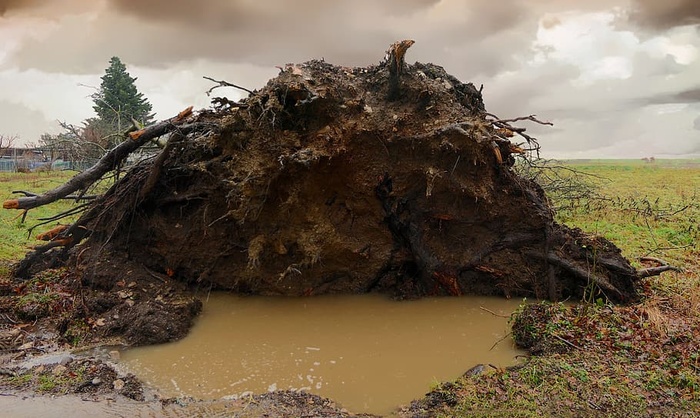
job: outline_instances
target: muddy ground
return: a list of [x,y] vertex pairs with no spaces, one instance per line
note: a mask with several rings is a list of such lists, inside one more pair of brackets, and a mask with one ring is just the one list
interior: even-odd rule
[[[139,416],[188,417],[192,416],[251,417],[267,416],[276,417],[339,417],[372,416],[364,414],[356,415],[335,405],[333,401],[303,392],[279,391],[217,401],[163,398],[133,375],[119,370],[117,348],[175,340],[183,337],[201,306],[196,294],[210,290],[187,289],[180,283],[165,276],[144,274],[136,276],[122,276],[113,288],[85,287],[67,268],[46,270],[30,280],[4,280],[0,289],[4,292],[0,326],[0,405],[12,414],[27,416],[52,410],[79,416]],[[111,270],[105,265],[105,275]]]

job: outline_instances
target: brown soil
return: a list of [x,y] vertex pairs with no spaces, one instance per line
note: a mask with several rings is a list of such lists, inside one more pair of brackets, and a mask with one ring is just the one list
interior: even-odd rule
[[[4,292],[12,301],[12,322],[48,316],[60,337],[53,342],[89,344],[113,338],[130,345],[153,344],[183,338],[201,307],[194,294],[220,288],[244,294],[307,296],[328,293],[385,292],[402,299],[434,295],[486,294],[558,300],[570,297],[603,297],[620,303],[636,300],[636,273],[612,243],[554,223],[545,195],[539,185],[519,177],[512,169],[518,148],[487,117],[480,92],[471,83],[463,84],[436,65],[417,63],[404,69],[398,92],[391,89],[386,65],[351,69],[314,61],[287,67],[280,75],[240,104],[218,99],[217,111],[202,111],[191,120],[204,128],[184,136],[174,132],[159,157],[138,163],[78,220],[88,238],[69,249],[49,251],[41,262],[22,266],[18,274],[32,281],[10,286]],[[64,265],[63,271],[43,282],[36,280],[38,270]],[[48,291],[57,295],[48,304],[33,304],[28,296]],[[26,341],[15,338],[13,350]]]
[[79,221],[92,235],[73,249],[70,263],[86,283],[108,289],[121,274],[143,274],[143,270],[184,283],[251,294],[305,296],[326,293],[358,293],[378,291],[409,298],[430,295],[490,294],[555,299],[582,296],[585,291],[617,301],[633,301],[635,272],[612,243],[556,224],[540,186],[519,177],[511,169],[517,147],[502,137],[484,114],[481,94],[470,84],[463,84],[432,64],[414,64],[404,72],[399,94],[388,100],[388,72],[385,66],[351,69],[315,61],[289,67],[243,103],[226,105],[217,112],[204,111],[194,118],[207,128],[186,138],[174,133],[160,157],[138,164]]

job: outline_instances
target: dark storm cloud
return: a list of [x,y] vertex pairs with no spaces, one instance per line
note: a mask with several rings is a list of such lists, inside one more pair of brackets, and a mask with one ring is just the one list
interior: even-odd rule
[[639,100],[642,104],[689,104],[700,103],[700,85],[699,87],[691,88],[676,92],[657,95],[652,97],[643,98]]
[[[222,0],[214,0],[195,7],[188,2],[119,0],[110,0],[109,4],[116,11],[149,23],[157,22],[164,31],[174,27],[182,34],[175,42],[166,36],[168,45],[158,45],[160,60],[178,60],[195,50],[206,58],[215,60],[240,59],[259,65],[272,65],[284,62],[324,57],[329,61],[346,65],[367,65],[378,61],[389,44],[398,39],[411,38],[419,42],[411,52],[426,56],[444,55],[447,50],[452,54],[468,45],[474,45],[476,49],[491,37],[518,24],[525,9],[514,0],[501,1],[497,4],[490,0],[471,0],[455,10],[452,21],[439,25],[430,22],[428,16],[440,1],[434,0],[391,0],[379,2],[371,0],[342,1],[308,0],[297,2],[278,0],[263,2],[233,2]],[[508,59],[508,55],[491,50],[487,56],[480,57],[485,66],[491,68]],[[448,5],[442,9],[456,6]]]
[[[537,14],[514,0],[493,1],[483,0],[439,4],[437,0],[391,0],[380,2],[364,0],[330,2],[318,0],[295,2],[276,0],[264,2],[211,0],[205,3],[159,0],[153,1],[107,0],[107,9],[87,22],[80,22],[78,17],[68,14],[87,10],[85,4],[58,9],[57,13],[65,12],[62,23],[49,40],[25,39],[22,46],[11,59],[21,68],[38,68],[53,72],[89,73],[99,71],[109,57],[117,55],[130,64],[163,69],[177,62],[198,59],[225,62],[245,62],[265,67],[323,57],[329,62],[351,66],[363,66],[379,62],[389,44],[398,39],[414,38],[417,42],[406,59],[438,62],[469,77],[516,67],[511,50],[526,50],[530,41],[519,28],[524,24],[530,26],[529,33],[537,27]],[[66,54],[61,45],[70,45],[71,54]]]
[[2,16],[8,11],[16,9],[23,9],[30,8],[42,3],[46,3],[46,0],[42,1],[43,0],[0,0],[0,16]]
[[678,26],[691,25],[695,25],[700,24],[700,0],[634,0],[633,8],[630,17],[632,21],[646,27],[662,30]]
[[[234,31],[258,18],[277,15],[284,19],[302,22],[311,20],[328,12],[338,10],[349,3],[320,0],[307,0],[290,2],[285,0],[274,0],[262,2],[219,0],[210,0],[200,3],[178,0],[153,0],[149,1],[135,0],[109,0],[109,5],[118,11],[150,20],[176,21],[186,25],[205,26]],[[352,3],[351,7],[360,10],[369,5],[375,6],[375,10],[383,15],[400,15],[409,14],[418,9],[428,7],[438,2],[438,0],[391,0],[380,2],[364,0],[359,0]]]

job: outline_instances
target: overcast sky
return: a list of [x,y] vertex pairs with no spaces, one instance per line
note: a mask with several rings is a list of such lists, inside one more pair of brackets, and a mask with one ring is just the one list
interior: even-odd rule
[[[187,106],[209,107],[209,100],[204,92],[213,84],[203,79],[204,75],[257,89],[278,72],[274,66],[320,58],[337,65],[364,66],[379,63],[390,42],[413,38],[417,43],[407,52],[407,62],[433,62],[461,80],[483,85],[486,109],[504,118],[534,114],[555,124],[553,128],[529,127],[540,139],[545,158],[700,157],[700,0],[296,0],[196,0],[0,0],[0,134],[20,136],[22,143],[35,142],[43,132],[59,133],[58,120],[76,124],[93,115],[90,86],[97,86],[111,56],[120,57],[161,120],[172,116]],[[217,90],[233,98],[241,97],[236,90]]]

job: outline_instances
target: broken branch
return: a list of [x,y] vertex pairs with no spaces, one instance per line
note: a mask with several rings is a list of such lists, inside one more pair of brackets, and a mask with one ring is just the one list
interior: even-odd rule
[[117,168],[129,154],[151,140],[177,129],[189,132],[203,125],[199,123],[184,125],[179,124],[182,120],[175,117],[150,126],[140,131],[141,133],[136,139],[124,141],[106,154],[91,168],[77,175],[62,185],[40,195],[23,197],[15,199],[7,200],[2,204],[4,209],[30,209],[51,203],[79,190],[86,189],[106,173]]
[[660,275],[663,272],[667,271],[671,271],[682,272],[680,268],[668,265],[662,265],[660,266],[647,268],[638,270],[637,275],[640,279],[643,278]]
[[636,272],[639,279],[659,275],[666,271],[671,271],[682,272],[682,269],[671,265],[664,260],[654,257],[649,256],[639,257],[639,261],[646,262],[653,262],[658,264],[658,266],[641,269]]
[[[60,198],[60,199],[71,200],[93,200],[97,198],[97,195],[68,195]],[[13,194],[22,194],[26,197],[32,197],[39,196],[39,194],[21,190],[12,191]]]

